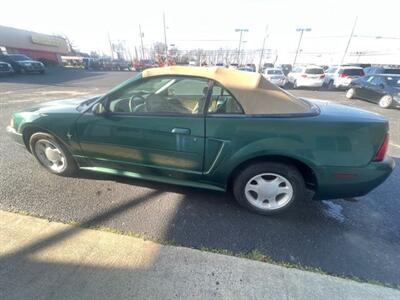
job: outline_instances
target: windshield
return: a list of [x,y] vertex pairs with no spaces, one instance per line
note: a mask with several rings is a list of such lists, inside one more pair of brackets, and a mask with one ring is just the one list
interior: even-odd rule
[[400,76],[395,76],[397,77],[393,76],[394,77],[389,76],[391,77],[386,77],[386,81],[387,85],[398,88],[400,88]]
[[305,73],[308,74],[324,74],[324,72],[322,68],[309,68],[307,69],[306,69]]
[[361,69],[344,69],[339,72],[341,74],[346,74],[350,76],[364,76],[364,71]]
[[19,61],[32,60],[32,59],[24,55],[15,54],[13,55],[9,55],[10,58],[15,61]]
[[267,74],[278,75],[282,75],[282,71],[280,70],[267,70]]

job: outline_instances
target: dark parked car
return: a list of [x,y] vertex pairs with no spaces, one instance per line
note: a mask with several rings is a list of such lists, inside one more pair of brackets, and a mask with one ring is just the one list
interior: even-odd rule
[[11,137],[30,151],[44,168],[55,174],[68,175],[80,169],[222,191],[231,190],[240,204],[258,213],[267,214],[279,212],[310,195],[307,189],[314,190],[314,200],[331,199],[364,195],[382,183],[391,173],[395,165],[394,160],[386,155],[389,141],[388,134],[388,121],[377,114],[324,101],[313,101],[295,97],[268,81],[259,73],[238,71],[225,68],[179,67],[165,67],[146,70],[100,97],[89,99],[71,99],[42,103],[30,108],[14,113],[7,130]]
[[380,107],[387,108],[396,106],[400,106],[400,74],[379,74],[375,75],[368,75],[354,81],[350,84],[350,88],[347,92],[346,95],[347,98],[358,98],[373,102],[378,103]]
[[0,75],[8,75],[10,76],[14,74],[14,70],[10,64],[5,62],[0,61]]
[[367,75],[380,74],[400,74],[400,68],[393,68],[375,67],[368,67],[370,68],[365,68],[364,70]]
[[44,74],[46,70],[45,66],[42,62],[36,61],[29,57],[25,55],[21,54],[0,54],[0,61],[6,62],[12,66],[16,73],[37,73]]
[[126,70],[130,71],[132,67],[132,63],[128,61],[124,60],[113,60],[112,63],[112,69],[115,70],[119,71]]

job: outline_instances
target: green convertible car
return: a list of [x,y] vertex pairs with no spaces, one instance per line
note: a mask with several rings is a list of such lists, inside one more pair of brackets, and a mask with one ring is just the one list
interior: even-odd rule
[[89,99],[60,100],[46,103],[14,113],[7,131],[19,143],[25,146],[48,171],[62,175],[70,175],[78,169],[87,170],[222,191],[231,190],[240,204],[254,211],[264,214],[276,213],[288,208],[295,202],[305,198],[311,189],[314,200],[330,199],[365,195],[384,181],[394,169],[394,160],[386,155],[389,141],[388,134],[388,122],[379,115],[365,111],[324,101],[296,98],[269,82],[260,74],[220,68],[178,67],[165,67],[146,70],[102,96]]

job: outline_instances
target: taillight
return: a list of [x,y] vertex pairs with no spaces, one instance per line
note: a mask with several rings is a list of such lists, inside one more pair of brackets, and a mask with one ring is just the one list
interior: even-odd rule
[[344,73],[343,73],[339,75],[340,78],[344,78],[348,77],[348,74]]
[[384,140],[379,149],[373,160],[374,161],[382,161],[384,159],[388,149],[389,141],[389,136],[390,135],[386,134]]
[[306,74],[302,74],[301,77],[306,78],[307,78],[307,75]]

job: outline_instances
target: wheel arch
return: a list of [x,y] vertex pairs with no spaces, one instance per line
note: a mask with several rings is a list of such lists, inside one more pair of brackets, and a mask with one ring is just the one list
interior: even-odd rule
[[24,143],[28,151],[31,152],[30,146],[29,143],[30,137],[34,134],[38,132],[41,132],[49,134],[53,136],[59,142],[69,151],[69,149],[68,145],[53,132],[49,130],[35,124],[26,124],[22,130],[22,135]]
[[304,162],[298,159],[283,155],[263,155],[248,159],[242,162],[235,167],[230,174],[228,178],[227,187],[229,189],[231,189],[235,177],[244,169],[248,166],[255,163],[260,162],[274,162],[292,165],[297,168],[302,175],[306,184],[306,188],[316,191],[318,187],[318,181],[316,173],[313,168]]

